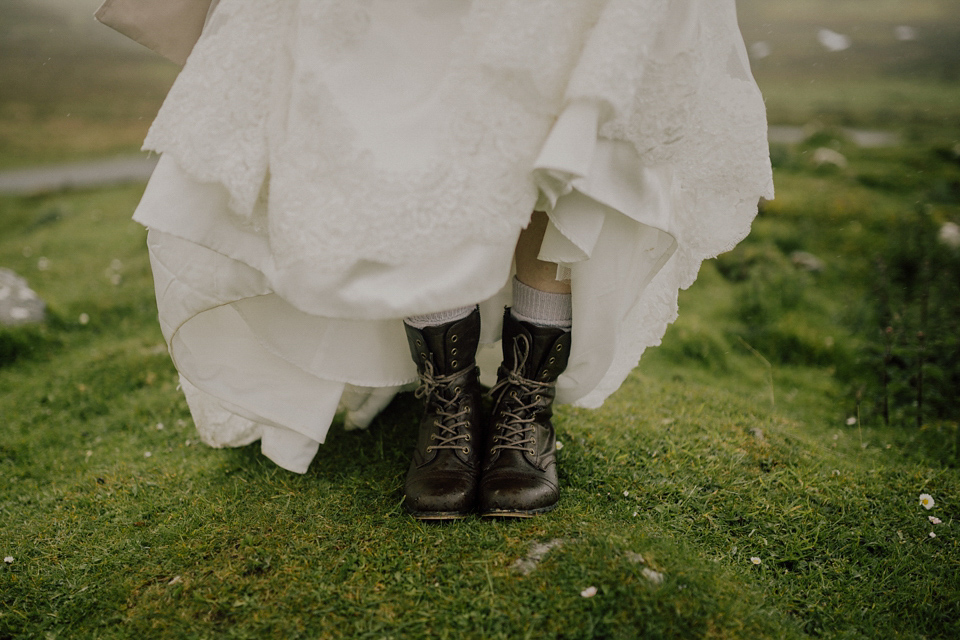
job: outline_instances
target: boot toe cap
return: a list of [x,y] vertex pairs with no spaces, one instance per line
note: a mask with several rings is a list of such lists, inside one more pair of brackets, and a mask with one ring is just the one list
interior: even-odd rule
[[516,516],[521,517],[549,511],[555,507],[559,498],[559,491],[557,485],[546,478],[519,474],[499,474],[495,477],[485,478],[481,485],[481,514],[492,516]]
[[406,482],[404,507],[416,517],[455,517],[465,515],[472,511],[476,502],[476,479],[456,474],[437,474],[427,478],[421,478]]

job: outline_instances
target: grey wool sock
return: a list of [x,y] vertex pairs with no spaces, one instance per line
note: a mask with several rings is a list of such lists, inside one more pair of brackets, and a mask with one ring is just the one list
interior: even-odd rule
[[572,328],[572,294],[550,293],[539,290],[524,284],[514,277],[513,286],[513,305],[511,312],[514,318],[540,326],[567,329]]
[[461,320],[468,316],[476,309],[476,305],[462,307],[430,314],[411,316],[405,319],[405,323],[410,326],[417,329],[423,329],[429,326],[435,326]]

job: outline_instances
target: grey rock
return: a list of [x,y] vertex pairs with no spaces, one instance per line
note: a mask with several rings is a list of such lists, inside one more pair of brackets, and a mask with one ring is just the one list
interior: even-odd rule
[[825,263],[816,256],[810,253],[802,251],[795,251],[790,254],[790,259],[794,266],[803,270],[814,273],[821,273],[825,268]]
[[27,281],[9,269],[0,268],[0,326],[16,326],[41,323],[45,321],[45,303],[28,285]]

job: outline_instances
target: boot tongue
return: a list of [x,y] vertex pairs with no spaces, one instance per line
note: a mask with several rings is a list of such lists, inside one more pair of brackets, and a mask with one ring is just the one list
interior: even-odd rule
[[[569,356],[571,337],[570,331],[553,327],[542,327],[510,317],[505,319],[503,333],[504,347],[504,363],[508,370],[515,370],[518,356],[522,359],[526,351],[526,358],[520,373],[523,377],[541,382],[554,382],[566,367]],[[522,340],[521,336],[527,339],[526,349],[515,341]],[[516,343],[518,348],[514,349]]]

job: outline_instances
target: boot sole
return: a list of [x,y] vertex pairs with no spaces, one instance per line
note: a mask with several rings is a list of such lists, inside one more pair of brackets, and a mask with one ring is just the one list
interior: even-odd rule
[[481,513],[481,517],[506,518],[532,518],[549,512],[555,509],[557,505],[553,504],[542,508],[530,510],[487,510]]
[[416,512],[407,510],[407,513],[414,518],[418,520],[436,521],[451,520],[457,520],[464,519],[472,515],[472,512]]

